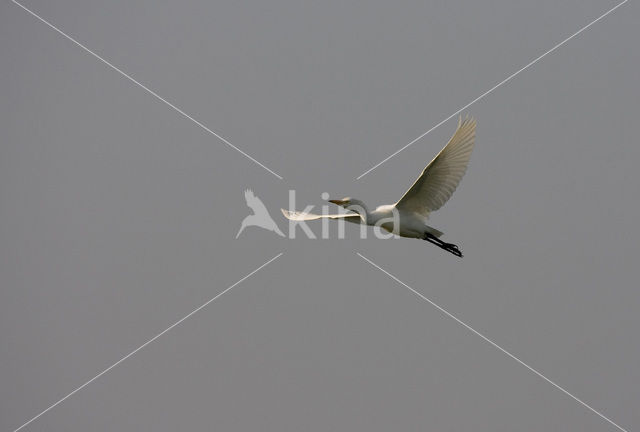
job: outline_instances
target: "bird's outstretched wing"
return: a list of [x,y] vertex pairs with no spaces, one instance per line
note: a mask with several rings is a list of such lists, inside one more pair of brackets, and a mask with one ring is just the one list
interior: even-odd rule
[[327,215],[321,215],[310,213],[304,213],[300,212],[281,209],[284,216],[288,219],[296,221],[307,221],[319,219],[323,218],[340,219],[344,219],[350,222],[360,223],[361,219],[360,215],[356,213],[335,214]]
[[418,214],[426,218],[430,212],[437,210],[443,206],[451,196],[457,187],[466,171],[469,160],[474,146],[476,123],[475,119],[467,117],[464,120],[460,117],[457,129],[448,143],[428,165],[412,186],[396,204],[397,209]]
[[245,189],[245,197],[247,205],[253,210],[254,214],[258,215],[269,214],[268,211],[262,201],[255,195],[251,189]]

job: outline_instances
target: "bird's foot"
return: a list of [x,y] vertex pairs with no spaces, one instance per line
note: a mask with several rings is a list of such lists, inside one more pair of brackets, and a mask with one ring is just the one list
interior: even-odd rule
[[463,257],[463,256],[457,245],[450,243],[444,243],[442,247],[444,249],[459,257]]
[[459,257],[463,257],[463,256],[458,246],[452,243],[446,243],[429,233],[426,233],[423,239],[428,241],[433,244]]
[[443,243],[443,247],[450,250],[454,250],[459,251],[459,249],[457,245],[452,243]]

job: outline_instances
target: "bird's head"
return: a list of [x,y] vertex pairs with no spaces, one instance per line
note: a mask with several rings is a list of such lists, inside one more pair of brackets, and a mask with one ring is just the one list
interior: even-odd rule
[[348,197],[336,200],[328,200],[332,203],[340,206],[348,210],[352,211],[361,215],[367,214],[367,208],[363,202],[357,199],[355,199]]

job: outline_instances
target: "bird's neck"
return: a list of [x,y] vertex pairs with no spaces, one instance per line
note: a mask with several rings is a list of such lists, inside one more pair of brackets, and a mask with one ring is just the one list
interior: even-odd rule
[[347,209],[356,213],[357,213],[362,216],[365,221],[369,219],[369,217],[370,213],[368,208],[365,204],[365,203],[359,200],[352,199],[350,204],[347,208]]

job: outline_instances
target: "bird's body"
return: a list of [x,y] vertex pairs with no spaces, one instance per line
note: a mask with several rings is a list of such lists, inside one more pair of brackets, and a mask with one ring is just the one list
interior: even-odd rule
[[399,201],[390,205],[381,205],[371,211],[361,200],[349,198],[329,201],[351,211],[352,213],[329,215],[321,215],[293,212],[282,209],[283,214],[290,220],[306,221],[323,218],[342,219],[350,222],[378,226],[401,237],[424,239],[458,256],[462,256],[457,246],[439,240],[444,233],[426,224],[430,213],[439,209],[447,202],[457,187],[466,171],[475,140],[476,120],[467,117],[459,122],[455,133],[447,144],[427,166],[419,177]]
[[[439,238],[443,233],[426,224],[427,219],[412,213],[398,211],[395,204],[391,205],[383,205],[379,206],[374,210],[369,213],[369,218],[371,222],[367,225],[379,226],[389,232],[397,235],[401,237],[414,238],[423,238],[426,232],[430,233]],[[394,222],[394,212],[397,212],[399,219],[397,225]]]

